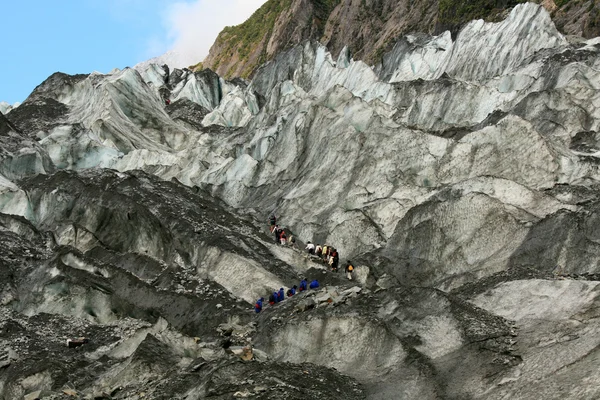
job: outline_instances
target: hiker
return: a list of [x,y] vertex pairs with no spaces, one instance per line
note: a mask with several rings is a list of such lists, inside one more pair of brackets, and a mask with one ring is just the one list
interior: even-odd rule
[[315,253],[315,248],[314,244],[312,244],[309,240],[305,249],[309,254],[314,255]]
[[270,229],[270,230],[272,233],[277,224],[277,219],[274,213],[269,217]]
[[321,257],[322,255],[322,251],[323,249],[321,245],[319,244],[317,244],[315,250],[315,255],[318,255],[316,256]]
[[332,272],[336,272],[338,271],[339,261],[339,255],[337,251],[337,249],[333,249],[332,252],[330,260],[330,265],[332,269]]
[[322,249],[322,256],[323,260],[327,261],[327,257],[326,259],[328,249],[328,245],[326,244],[325,244]]
[[288,289],[287,293],[287,297],[291,297],[295,295],[298,288],[295,284],[292,288]]
[[275,225],[273,230],[275,238],[275,242],[279,244],[280,242],[280,235],[282,231],[281,228],[280,229],[278,225]]
[[307,284],[308,286],[306,279],[302,279],[300,283],[300,285],[298,291],[303,291],[307,290]]
[[309,286],[310,289],[315,289],[319,287],[319,284],[317,280],[316,279],[312,281]]
[[352,280],[352,276],[354,269],[353,264],[352,266],[351,261],[348,261],[346,266],[345,269],[347,276],[348,280]]
[[287,241],[287,236],[285,232],[286,231],[282,231],[281,235],[280,236],[280,244],[282,245],[286,245]]
[[279,292],[278,293],[278,302],[280,302],[284,300],[285,299],[285,295],[284,288],[280,288]]
[[290,234],[290,236],[288,238],[288,245],[294,248],[297,246],[295,246],[296,240],[294,236]]
[[272,293],[269,297],[269,303],[270,305],[274,305],[277,301],[276,292]]
[[263,303],[264,299],[262,296],[260,299],[258,299],[255,305],[255,311],[256,313],[260,313],[262,310]]

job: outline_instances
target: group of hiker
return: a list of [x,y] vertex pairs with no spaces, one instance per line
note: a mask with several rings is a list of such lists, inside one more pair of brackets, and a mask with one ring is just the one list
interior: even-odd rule
[[[301,292],[305,291],[309,289],[315,289],[320,286],[318,280],[313,280],[309,285],[306,279],[302,279],[299,286],[295,285],[287,290],[287,292],[284,291],[284,288],[280,288],[279,291],[275,291],[269,296],[268,303],[272,306],[284,300],[286,294],[289,298]],[[260,297],[255,304],[255,312],[260,313],[263,307],[264,297]]]
[[[309,255],[315,256],[323,261],[327,265],[329,266],[332,272],[339,272],[339,253],[337,249],[332,246],[325,244],[322,246],[319,244],[314,244],[309,240],[305,249]],[[284,229],[277,224],[277,218],[273,212],[269,218],[270,231],[274,234],[276,243],[278,244],[291,246],[295,248],[296,241],[292,234],[287,235]],[[345,267],[345,272],[348,280],[352,280],[353,278],[354,267],[350,261],[348,261]]]
[[[338,272],[339,268],[339,254],[336,248],[333,247],[326,244],[322,246],[319,244],[314,244],[309,240],[305,249],[309,255],[315,256],[320,259],[326,264],[330,267],[332,272]],[[346,275],[349,280],[353,279],[354,266],[352,265],[351,261],[347,261],[345,268]]]
[[270,220],[269,218],[270,224],[270,231],[274,234],[275,238],[275,242],[278,244],[291,246],[295,248],[295,241],[296,243],[295,237],[291,234],[288,236],[284,229],[277,225],[275,215],[271,215]]
[[[339,253],[336,248],[326,244],[322,246],[319,244],[315,245],[309,240],[305,249],[309,255],[317,257],[330,267],[332,272],[338,272],[339,268]],[[313,280],[309,285],[305,279],[301,280],[299,287],[295,285],[286,292],[282,288],[278,291],[272,293],[269,297],[269,304],[273,305],[284,300],[286,294],[289,298],[299,292],[307,290],[307,288],[314,289],[319,287],[318,280]],[[277,218],[274,213],[269,216],[269,224],[270,232],[274,235],[276,244],[288,245],[296,249],[296,241],[293,235],[286,233],[284,229],[277,224]],[[349,280],[353,279],[354,266],[349,260],[345,267],[346,276]],[[255,313],[261,312],[265,300],[262,296],[255,304]]]

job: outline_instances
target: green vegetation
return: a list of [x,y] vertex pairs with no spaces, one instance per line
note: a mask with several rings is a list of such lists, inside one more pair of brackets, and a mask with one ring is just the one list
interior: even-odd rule
[[190,69],[192,71],[199,71],[203,69],[204,69],[203,64],[204,63],[200,62],[196,64],[189,67],[188,69]]
[[[240,60],[243,61],[247,60],[251,52],[258,47],[262,40],[272,32],[275,23],[281,12],[290,6],[292,0],[269,0],[254,13],[250,18],[240,25],[225,27],[219,35],[217,39],[217,46],[221,48],[217,59],[212,67],[215,69],[228,58],[233,58],[236,52]],[[242,73],[242,76],[247,77],[253,71],[247,70]]]
[[[291,6],[292,0],[269,0],[246,21],[240,25],[227,27],[219,34],[216,43],[219,52],[211,67],[216,70],[220,65],[227,63],[229,59],[236,57],[242,63],[247,62],[250,56],[262,47],[262,51],[257,60],[247,64],[240,76],[249,77],[253,72],[255,68],[268,60],[265,43],[261,46],[262,41],[268,41],[272,34],[276,22],[280,15]],[[342,0],[311,0],[314,8],[313,21],[316,25],[320,37],[331,12]]]
[[[524,0],[439,0],[439,6],[438,27],[437,31],[448,29],[455,33],[466,23],[475,19],[483,19],[488,21],[493,20],[504,10],[526,1]],[[566,2],[567,0],[561,0]]]

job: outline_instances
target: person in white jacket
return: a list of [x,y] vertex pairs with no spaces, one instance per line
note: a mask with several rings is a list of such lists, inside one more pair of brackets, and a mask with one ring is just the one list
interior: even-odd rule
[[315,245],[308,241],[307,245],[305,249],[309,254],[314,255],[315,253]]

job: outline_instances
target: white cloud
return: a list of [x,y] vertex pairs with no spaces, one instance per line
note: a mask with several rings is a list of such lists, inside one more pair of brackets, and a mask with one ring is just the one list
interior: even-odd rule
[[173,44],[171,49],[179,56],[183,65],[190,65],[204,59],[208,54],[210,48],[220,31],[226,26],[236,25],[243,22],[267,0],[194,0],[196,1],[178,2],[168,5],[164,23],[167,28],[169,37]]

